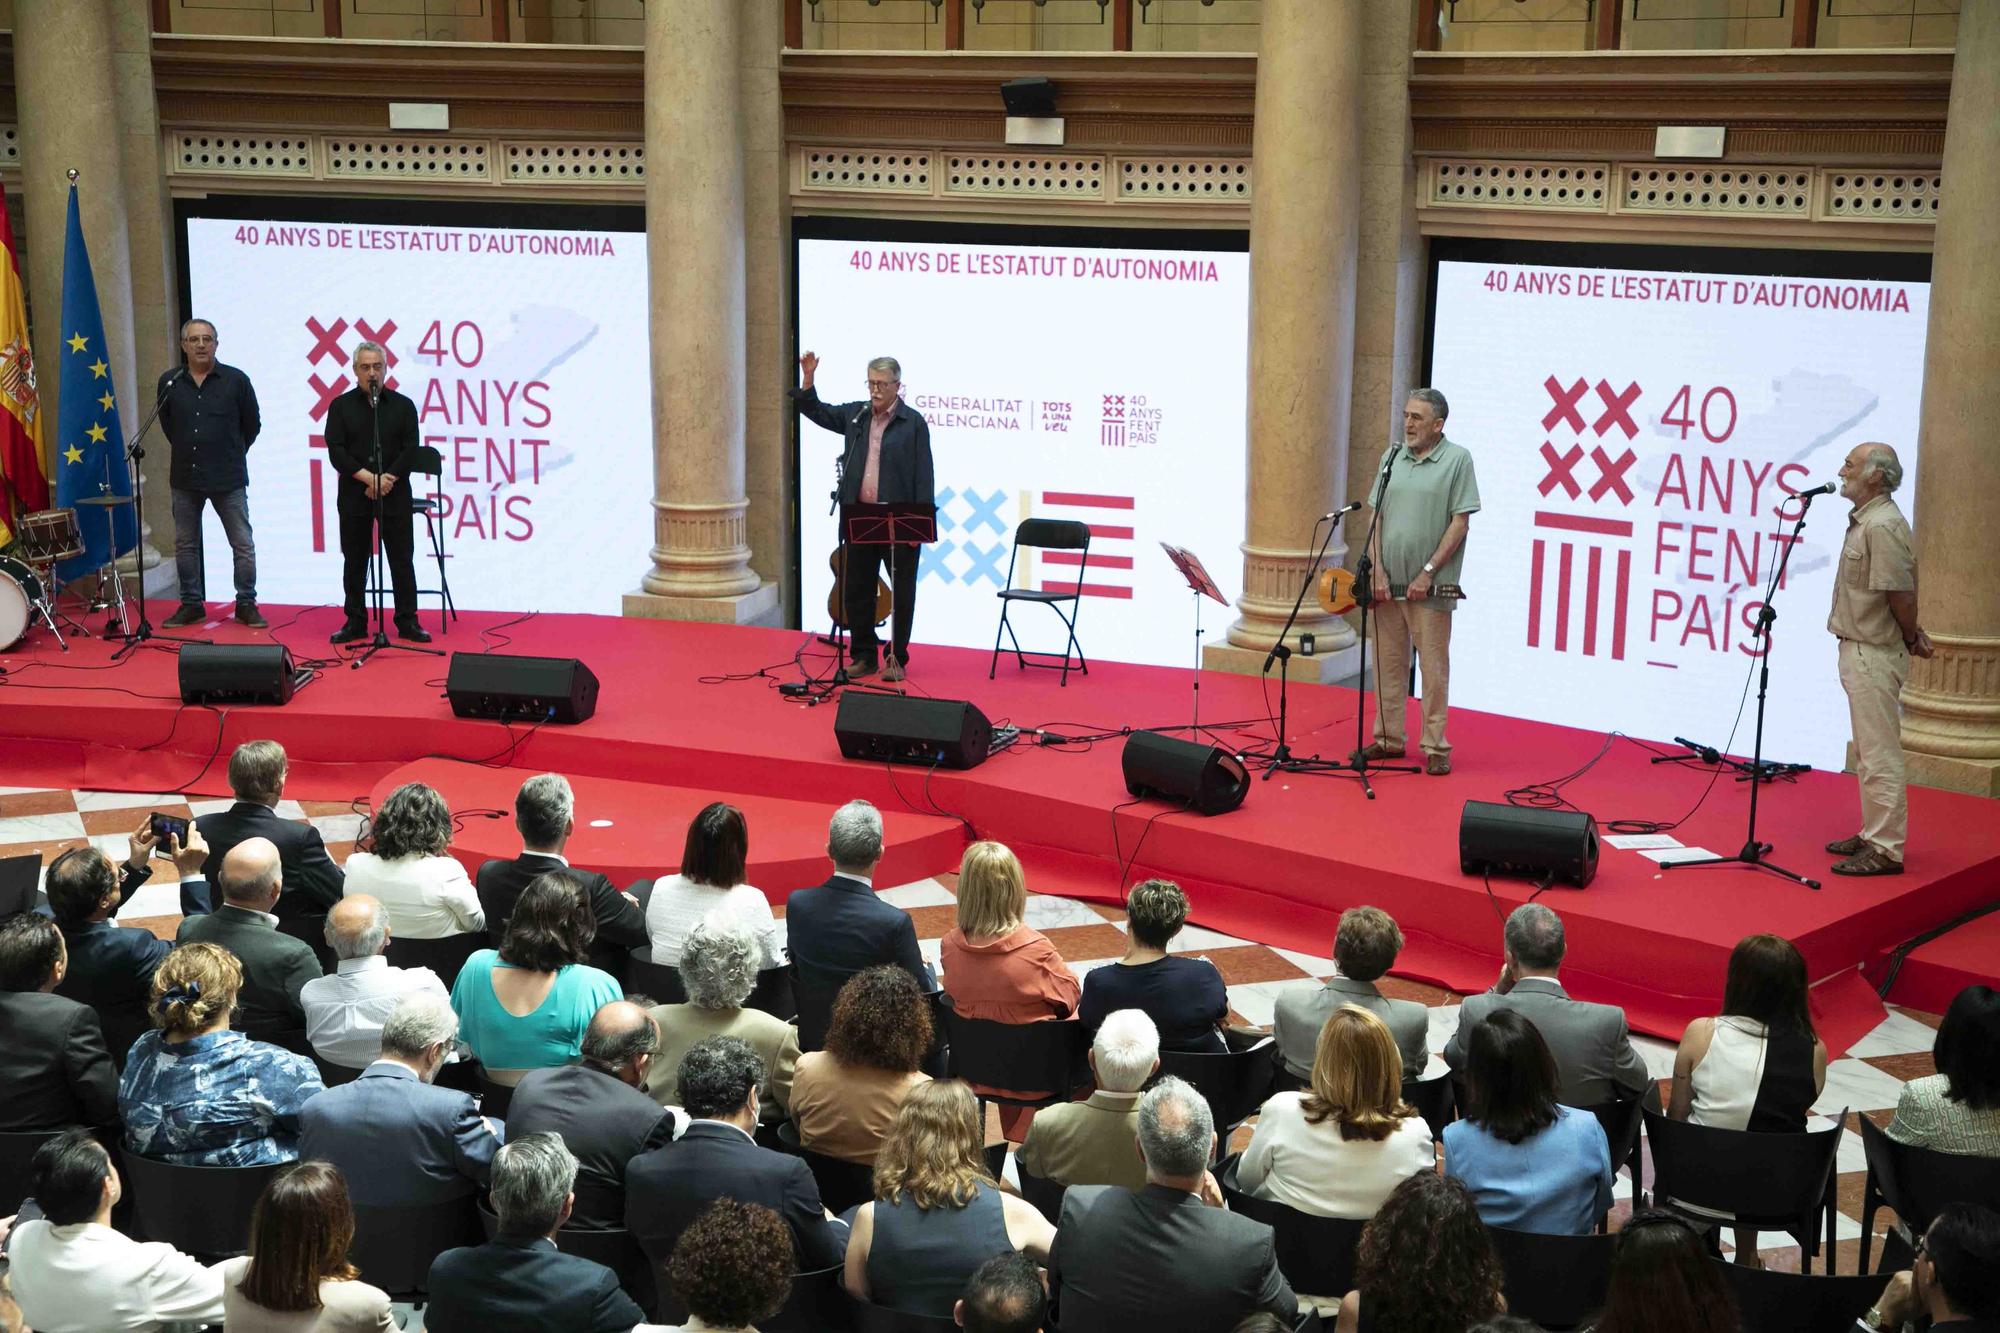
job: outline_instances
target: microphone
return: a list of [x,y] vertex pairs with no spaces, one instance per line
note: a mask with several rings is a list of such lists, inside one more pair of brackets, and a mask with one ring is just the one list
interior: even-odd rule
[[1678,736],[1674,738],[1676,743],[1695,753],[1704,763],[1715,764],[1721,761],[1721,753],[1714,748]]
[[176,366],[170,371],[165,379],[161,384],[157,398],[157,403],[163,403],[166,395],[173,383],[185,373],[185,366]]
[[378,408],[381,389],[381,382],[378,380],[369,387],[369,398],[371,409]]
[[1817,496],[1836,492],[1840,485],[1836,482],[1828,482],[1814,488],[1796,493],[1796,498],[1807,500]]
[[1322,521],[1337,519],[1351,512],[1358,511],[1364,507],[1364,502],[1358,500],[1349,503],[1343,507],[1331,513],[1322,516]]

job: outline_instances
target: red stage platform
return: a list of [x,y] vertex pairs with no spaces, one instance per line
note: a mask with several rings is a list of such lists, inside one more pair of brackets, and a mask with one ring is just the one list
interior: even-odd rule
[[[1372,803],[1351,778],[1286,776],[1257,782],[1241,810],[1211,819],[1127,800],[1115,740],[1078,752],[1023,742],[968,773],[843,761],[832,736],[833,706],[808,707],[778,694],[808,636],[796,632],[546,614],[479,636],[518,617],[470,613],[436,647],[582,657],[604,683],[597,716],[581,726],[533,728],[454,719],[443,695],[444,659],[385,653],[362,669],[330,668],[285,707],[182,708],[173,653],[151,648],[108,670],[109,646],[83,641],[65,658],[42,633],[0,663],[0,784],[222,794],[228,747],[260,735],[281,740],[292,756],[291,796],[317,799],[362,798],[403,765],[431,756],[515,769],[480,785],[489,806],[523,773],[544,770],[685,789],[685,799],[662,800],[648,843],[672,864],[694,796],[780,798],[826,806],[859,795],[890,811],[964,820],[966,832],[1007,841],[1024,859],[1036,891],[1109,900],[1142,875],[1172,875],[1190,891],[1198,923],[1242,937],[1325,956],[1340,910],[1367,901],[1394,912],[1409,939],[1397,971],[1464,990],[1484,988],[1498,966],[1500,915],[1528,897],[1531,885],[1462,876],[1456,836],[1462,802],[1571,772],[1598,751],[1603,736],[1464,711],[1453,714],[1454,774],[1380,776]],[[1825,879],[1820,893],[1747,869],[1663,872],[1636,853],[1608,850],[1589,890],[1544,893],[1569,924],[1568,985],[1576,995],[1625,1004],[1637,1028],[1670,1037],[1718,1004],[1728,949],[1745,933],[1772,930],[1799,943],[1815,981],[1815,1006],[1836,1050],[1871,1025],[1880,1011],[1858,968],[1898,943],[2000,895],[2000,821],[1990,800],[1913,788],[1908,874],[1855,882],[1828,875],[1821,844],[1852,832],[1857,816],[1854,779],[1821,773],[1767,789],[1760,835],[1776,844],[1775,861]],[[989,683],[985,652],[919,647],[910,688],[936,697],[971,699],[995,722],[1080,733],[1187,724],[1192,709],[1191,672],[1102,662],[1060,689],[1053,672],[1020,673],[1008,662]],[[1697,802],[1710,778],[1619,743],[1565,795],[1600,818],[1676,820]],[[1295,750],[1337,755],[1350,748],[1356,695],[1336,688],[1294,687],[1290,709]],[[1210,672],[1201,689],[1205,719],[1254,720],[1228,732],[1246,747],[1269,739],[1276,684]],[[1744,838],[1745,790],[1725,776],[1676,835],[1685,843],[1733,852]],[[302,658],[322,657],[339,613],[266,608],[277,629],[261,635],[224,622],[206,632],[219,641],[283,640]],[[959,843],[928,825],[911,830],[904,874],[953,869]],[[757,820],[758,853],[779,848],[772,818]],[[823,826],[784,834],[816,842]]]

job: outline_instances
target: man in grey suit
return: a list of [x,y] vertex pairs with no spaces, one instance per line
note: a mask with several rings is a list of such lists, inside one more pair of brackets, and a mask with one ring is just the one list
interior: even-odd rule
[[1138,1146],[1147,1166],[1147,1185],[1137,1192],[1113,1186],[1074,1186],[1067,1191],[1047,1268],[1055,1323],[1067,1333],[1109,1333],[1135,1328],[1206,1330],[1230,1328],[1251,1312],[1270,1311],[1290,1326],[1297,1318],[1297,1298],[1277,1266],[1273,1233],[1267,1225],[1228,1212],[1208,1164],[1216,1140],[1208,1103],[1188,1084],[1171,1076],[1162,1079],[1140,1100]]
[[1362,906],[1346,910],[1339,920],[1332,955],[1338,972],[1319,989],[1289,991],[1279,997],[1274,1010],[1273,1031],[1285,1069],[1300,1080],[1309,1080],[1320,1033],[1328,1017],[1343,1004],[1353,1004],[1375,1013],[1390,1028],[1402,1059],[1404,1080],[1422,1079],[1428,1060],[1429,1015],[1425,1005],[1383,996],[1375,983],[1393,964],[1404,942],[1398,924],[1380,907]]
[[265,1040],[291,1032],[303,1037],[305,1019],[301,993],[307,982],[324,974],[315,951],[305,941],[279,932],[273,909],[283,889],[281,855],[276,845],[267,838],[253,837],[237,844],[221,861],[217,882],[225,901],[215,913],[185,917],[176,935],[177,943],[207,942],[233,952],[242,965],[243,982],[239,997],[242,1029],[252,1037]]
[[1621,1007],[1570,999],[1556,976],[1565,953],[1564,927],[1556,913],[1546,906],[1529,902],[1511,912],[1504,927],[1504,962],[1498,983],[1486,994],[1467,997],[1460,1010],[1458,1028],[1443,1051],[1443,1058],[1457,1072],[1466,1064],[1466,1035],[1472,1026],[1497,1009],[1510,1008],[1533,1022],[1554,1055],[1559,1074],[1558,1100],[1567,1106],[1588,1107],[1637,1096],[1652,1082],[1643,1059],[1631,1041],[1626,1017]]

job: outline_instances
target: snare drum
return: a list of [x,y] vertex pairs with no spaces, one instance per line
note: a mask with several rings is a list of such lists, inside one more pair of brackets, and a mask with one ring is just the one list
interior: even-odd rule
[[13,558],[0,556],[0,651],[7,651],[16,646],[26,634],[35,606],[42,600],[42,586],[40,580],[29,566]]
[[68,559],[82,553],[85,549],[76,512],[72,507],[31,513],[22,517],[19,524],[20,537],[27,558],[37,563],[48,563]]

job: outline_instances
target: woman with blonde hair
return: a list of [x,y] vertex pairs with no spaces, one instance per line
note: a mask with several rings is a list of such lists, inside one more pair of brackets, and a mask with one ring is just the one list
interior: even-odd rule
[[1400,1053],[1387,1025],[1372,1012],[1350,1003],[1333,1011],[1320,1031],[1307,1090],[1277,1093],[1263,1105],[1255,1131],[1237,1166],[1237,1185],[1248,1193],[1315,1215],[1355,1219],[1370,1218],[1404,1179],[1435,1166],[1435,1151],[1429,1125],[1401,1098],[1402,1066]]
[[967,1084],[954,1080],[929,1083],[910,1090],[877,1156],[874,1171],[875,1199],[856,1210],[846,1251],[844,1283],[852,1296],[892,1310],[947,1319],[970,1278],[987,1260],[1013,1249],[1045,1262],[1055,1228],[1032,1206],[999,1188],[985,1166],[980,1106]]
[[230,1333],[392,1333],[397,1329],[387,1293],[359,1279],[348,1257],[356,1222],[343,1175],[329,1163],[306,1160],[274,1176],[255,1205],[250,1222],[250,1254],[223,1264],[225,1323]]
[[304,1102],[324,1088],[311,1059],[247,1037],[229,1026],[243,980],[241,964],[231,952],[214,944],[194,943],[179,946],[159,964],[151,983],[149,1009],[157,1028],[135,1040],[120,1083],[119,1099],[126,1149],[153,1159],[190,1166],[258,1166],[294,1161],[298,1156],[299,1112]]

